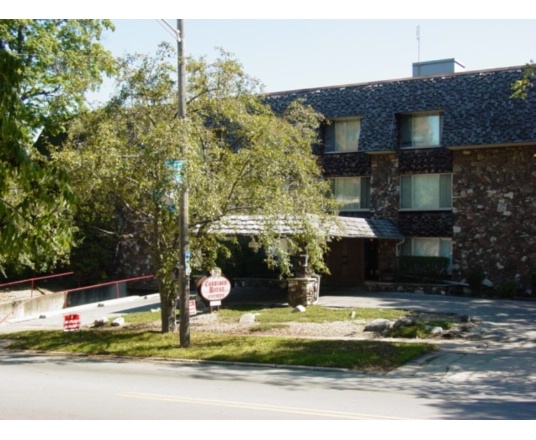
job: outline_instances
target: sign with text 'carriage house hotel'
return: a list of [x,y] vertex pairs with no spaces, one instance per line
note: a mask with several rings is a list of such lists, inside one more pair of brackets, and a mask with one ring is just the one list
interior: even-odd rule
[[231,288],[231,284],[229,280],[219,274],[214,274],[200,280],[198,291],[201,297],[213,305],[221,304],[221,300],[228,296],[230,292]]

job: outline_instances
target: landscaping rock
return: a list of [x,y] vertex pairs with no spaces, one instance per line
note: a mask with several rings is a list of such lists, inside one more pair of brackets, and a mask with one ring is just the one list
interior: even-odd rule
[[393,325],[393,328],[405,327],[414,325],[415,324],[415,320],[409,317],[403,317],[403,318],[396,320]]
[[302,313],[306,311],[306,308],[302,305],[297,305],[292,311],[292,313],[298,313],[296,312]]
[[379,318],[381,319],[376,319],[369,323],[364,329],[365,332],[372,332],[381,333],[386,331],[390,329],[392,325],[391,321],[390,321],[386,319],[383,319]]
[[443,328],[438,326],[426,326],[425,329],[433,336],[441,336],[443,333]]
[[108,319],[107,317],[103,317],[94,321],[94,327],[101,327],[106,325],[108,321]]
[[111,326],[118,327],[123,326],[125,322],[124,318],[122,317],[118,317],[112,321]]
[[493,287],[494,285],[494,283],[490,280],[486,278],[486,279],[483,280],[481,284],[484,286],[489,287]]
[[256,315],[252,313],[247,313],[243,315],[242,315],[239,320],[239,323],[244,324],[249,324],[254,323],[256,319]]

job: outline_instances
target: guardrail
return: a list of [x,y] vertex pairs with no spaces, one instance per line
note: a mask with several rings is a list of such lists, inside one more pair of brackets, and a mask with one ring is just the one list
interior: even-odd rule
[[[37,315],[55,310],[61,310],[70,306],[68,303],[68,296],[74,293],[86,291],[103,287],[115,285],[115,298],[121,298],[120,285],[128,282],[139,281],[154,278],[154,275],[149,275],[145,276],[137,277],[127,279],[119,280],[82,287],[75,288],[57,292],[29,299],[25,301],[16,302],[8,305],[9,308],[5,310],[0,310],[0,323],[4,322],[10,317],[22,317],[32,315]],[[78,303],[75,305],[80,305],[102,301],[102,298],[97,300]],[[18,282],[6,283],[4,286],[12,285],[30,281],[31,279]],[[35,281],[46,277],[40,277],[32,279]],[[109,300],[114,298],[105,298]]]
[[70,289],[60,292],[64,294],[64,308],[68,307],[67,300],[69,293],[80,292],[103,287],[115,285],[116,298],[120,298],[120,285],[128,282],[137,281],[154,278],[154,275],[149,275],[145,276],[120,280],[93,285],[89,286],[81,287]]
[[31,285],[30,291],[31,295],[31,298],[33,298],[33,292],[35,288],[35,281],[46,280],[65,276],[72,275],[75,273],[71,271],[72,272],[66,272],[66,273],[44,276],[31,278],[23,280],[0,284],[0,289],[4,288],[4,287],[22,284],[30,283]]

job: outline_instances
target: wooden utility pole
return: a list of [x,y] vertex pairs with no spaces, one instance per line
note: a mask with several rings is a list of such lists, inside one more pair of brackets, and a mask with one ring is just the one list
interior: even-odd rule
[[[190,343],[189,297],[190,254],[188,233],[189,225],[189,204],[187,183],[183,177],[181,188],[179,230],[180,237],[179,246],[180,257],[179,264],[179,307],[180,311],[179,330],[180,347],[188,347]],[[184,33],[184,25],[182,19],[177,19],[177,29],[178,37],[177,41],[178,55],[177,61],[178,65],[178,119],[186,119],[185,74]],[[184,169],[186,165],[186,152],[187,146],[183,141],[180,146],[180,154]]]

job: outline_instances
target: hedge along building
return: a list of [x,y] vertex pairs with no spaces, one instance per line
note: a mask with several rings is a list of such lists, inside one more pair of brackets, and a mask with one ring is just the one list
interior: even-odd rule
[[332,273],[331,281],[357,283],[369,279],[377,279],[395,268],[397,255],[444,256],[450,258],[450,270],[454,280],[462,280],[470,273],[482,273],[493,282],[516,281],[526,292],[531,286],[531,276],[536,270],[536,96],[530,92],[525,100],[512,99],[512,84],[523,75],[523,66],[468,72],[459,71],[464,67],[453,59],[414,64],[413,78],[273,93],[265,97],[275,110],[281,110],[293,100],[301,99],[324,115],[326,121],[320,128],[320,143],[314,147],[323,167],[324,176],[332,181],[334,194],[342,203],[341,216],[391,220],[405,238],[401,240],[347,237],[333,243],[326,262]]

